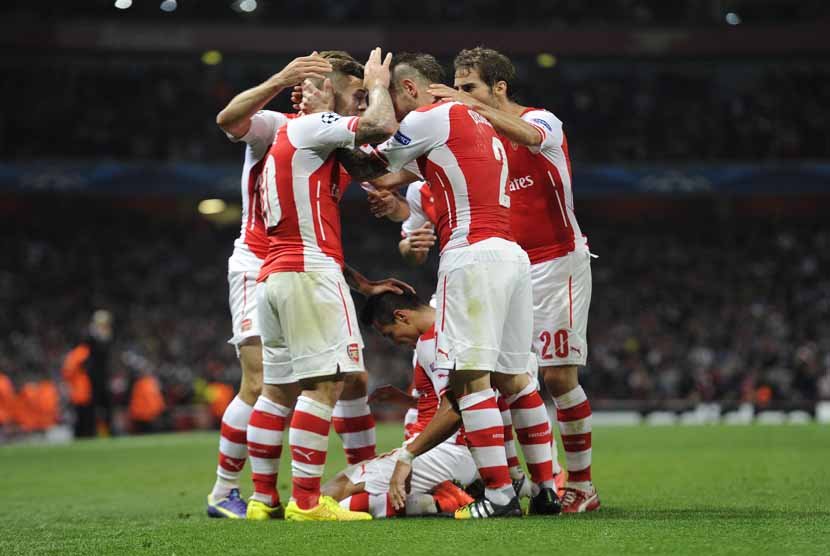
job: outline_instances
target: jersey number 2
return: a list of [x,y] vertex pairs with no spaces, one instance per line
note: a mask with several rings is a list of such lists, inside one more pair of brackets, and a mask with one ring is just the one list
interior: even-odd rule
[[501,162],[502,166],[499,189],[499,204],[506,208],[510,208],[510,198],[507,192],[507,188],[509,171],[507,157],[503,144],[498,138],[494,137],[492,141],[492,146],[496,160]]

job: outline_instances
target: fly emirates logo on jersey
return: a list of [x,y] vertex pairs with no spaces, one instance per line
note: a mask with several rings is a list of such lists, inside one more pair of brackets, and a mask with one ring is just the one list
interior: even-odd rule
[[527,175],[527,176],[515,178],[510,181],[509,186],[509,191],[514,192],[532,187],[535,183],[533,178],[531,175]]

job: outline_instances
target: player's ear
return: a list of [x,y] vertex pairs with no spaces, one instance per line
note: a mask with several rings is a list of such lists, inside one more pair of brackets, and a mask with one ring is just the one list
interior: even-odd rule
[[414,81],[407,79],[402,80],[402,84],[404,88],[408,93],[408,94],[414,98],[417,98],[418,94],[418,90],[416,85]]
[[400,310],[395,310],[394,315],[396,321],[401,323],[408,324],[409,324],[409,315],[403,310],[398,309]]
[[507,82],[503,81],[497,81],[493,87],[493,92],[500,96],[507,96]]

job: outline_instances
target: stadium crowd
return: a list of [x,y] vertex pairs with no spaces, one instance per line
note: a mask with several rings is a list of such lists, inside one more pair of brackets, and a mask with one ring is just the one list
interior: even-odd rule
[[[707,160],[757,160],[830,157],[830,123],[825,106],[830,105],[830,64],[818,61],[747,61],[599,62],[545,59],[553,68],[540,67],[535,58],[516,57],[518,96],[531,106],[547,105],[565,122],[574,163]],[[130,158],[186,161],[237,160],[208,114],[215,114],[239,90],[257,83],[280,68],[288,60],[234,59],[215,66],[204,65],[195,58],[140,59],[97,54],[93,58],[80,55],[47,59],[22,56],[0,62],[3,73],[9,76],[0,86],[4,98],[13,98],[18,109],[0,114],[0,159],[28,159],[40,157]],[[61,83],[62,95],[45,97],[55,79]],[[12,140],[25,132],[39,136],[38,142]],[[284,98],[278,109],[291,110]]]
[[[625,219],[607,217],[601,201],[579,202],[577,208],[597,259],[593,264],[594,294],[589,324],[590,356],[582,381],[595,400],[700,401],[713,400],[752,401],[759,404],[830,399],[830,229],[817,216],[784,221],[717,207],[711,199],[689,201],[669,218],[658,210],[642,210]],[[0,224],[0,246],[5,254],[0,265],[0,367],[10,384],[0,384],[0,400],[11,385],[21,395],[43,381],[59,385],[64,356],[84,335],[93,309],[104,307],[113,313],[115,333],[111,371],[115,405],[128,406],[130,386],[144,373],[159,377],[167,408],[205,400],[204,384],[235,384],[240,373],[233,348],[226,344],[230,329],[227,301],[226,263],[237,229],[217,227],[174,206],[131,208],[129,202],[65,199],[60,208],[39,208],[36,199]],[[397,275],[413,284],[426,297],[434,287],[433,261],[418,269],[409,268],[396,256],[397,225],[370,217],[361,201],[344,202],[344,246],[348,262],[369,276]],[[372,332],[365,331],[367,365],[374,386],[389,382],[405,388],[411,356]]]

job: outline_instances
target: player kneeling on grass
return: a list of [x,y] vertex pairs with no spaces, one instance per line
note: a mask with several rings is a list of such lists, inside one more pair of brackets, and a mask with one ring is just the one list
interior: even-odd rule
[[373,326],[383,335],[398,344],[415,348],[416,356],[413,384],[417,392],[417,418],[410,430],[413,440],[434,420],[441,423],[440,427],[457,431],[414,462],[409,491],[404,503],[395,510],[388,494],[389,481],[396,464],[400,450],[396,450],[364,462],[349,466],[323,487],[322,494],[340,501],[341,506],[352,511],[366,511],[379,518],[401,515],[427,515],[441,513],[449,514],[474,500],[452,482],[467,486],[478,476],[476,466],[461,430],[461,417],[443,395],[447,392],[449,373],[435,368],[435,310],[412,293],[406,291],[401,294],[389,292],[373,296],[368,299],[360,318],[365,325]]

